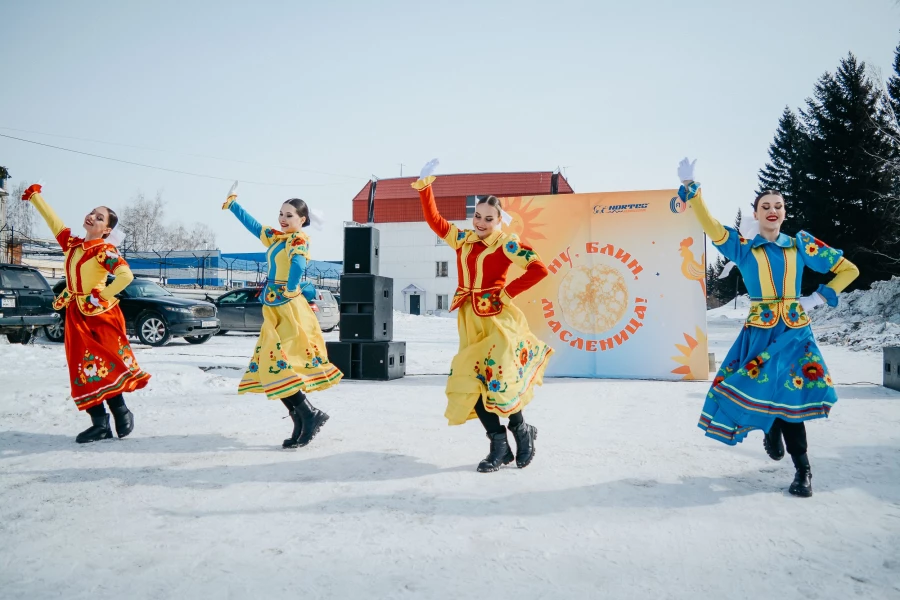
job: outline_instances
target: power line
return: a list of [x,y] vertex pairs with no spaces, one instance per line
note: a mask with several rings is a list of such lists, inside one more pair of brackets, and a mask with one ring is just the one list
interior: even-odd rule
[[317,170],[299,168],[280,165],[271,165],[249,161],[201,154],[183,152],[138,145],[128,144],[57,134],[0,126],[0,129],[4,130],[69,139],[122,147],[165,153],[237,163],[270,168],[277,168],[344,178],[360,180],[367,179],[364,177],[340,174]]
[[[68,152],[135,166],[191,176],[216,180],[227,181],[234,181],[234,177],[222,177],[167,168],[114,158],[57,146],[7,135],[0,133],[0,137],[41,146]],[[279,187],[322,187],[331,186],[348,185],[350,182],[313,184],[305,183],[274,183],[246,180],[241,180],[242,183]]]

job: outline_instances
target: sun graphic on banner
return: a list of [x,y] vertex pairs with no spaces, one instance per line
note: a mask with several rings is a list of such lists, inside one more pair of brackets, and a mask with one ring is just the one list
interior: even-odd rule
[[565,318],[569,324],[580,332],[598,334],[609,330],[625,315],[629,301],[628,289],[625,280],[618,270],[603,265],[581,266],[572,268],[559,285],[558,296],[560,307]]
[[695,330],[695,338],[685,333],[683,335],[688,345],[675,344],[675,347],[683,354],[671,358],[682,365],[670,372],[683,375],[682,380],[704,380],[708,378],[709,372],[709,359],[705,351],[707,344],[707,336],[698,326]]
[[541,240],[546,239],[545,235],[538,230],[545,224],[538,219],[543,209],[532,206],[533,198],[526,200],[522,197],[510,197],[503,200],[502,207],[512,218],[511,223],[503,228],[505,232],[517,234],[520,239],[527,244],[531,243],[535,240]]

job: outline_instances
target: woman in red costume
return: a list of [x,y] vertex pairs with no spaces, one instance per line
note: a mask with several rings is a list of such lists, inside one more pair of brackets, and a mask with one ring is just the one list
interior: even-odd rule
[[[65,262],[66,288],[54,301],[54,309],[67,308],[65,315],[65,346],[72,397],[78,409],[88,412],[93,425],[76,437],[76,442],[84,443],[113,438],[108,415],[102,403],[106,401],[114,418],[118,438],[126,437],[134,428],[133,415],[124,402],[123,394],[145,387],[151,376],[140,369],[128,341],[123,315],[116,297],[133,279],[133,275],[124,259],[107,239],[116,227],[118,220],[115,211],[103,206],[94,209],[84,218],[85,237],[75,237],[41,195],[41,186],[36,184],[26,189],[22,199],[32,203],[44,219],[64,252]],[[115,277],[107,286],[107,279],[110,274]]]
[[[547,275],[547,269],[533,250],[521,243],[516,235],[501,232],[503,212],[498,199],[492,195],[477,202],[471,230],[462,230],[445,220],[437,210],[432,185],[436,178],[431,174],[438,163],[434,159],[423,168],[419,179],[412,185],[419,193],[425,217],[431,229],[457,253],[458,286],[450,310],[458,310],[459,351],[453,360],[446,390],[448,401],[445,415],[450,425],[458,425],[476,417],[481,421],[490,440],[490,452],[477,468],[478,472],[492,472],[515,459],[518,468],[524,468],[533,460],[537,428],[524,422],[523,409],[533,397],[535,385],[540,385],[552,349],[533,335],[522,312],[513,303],[513,298],[533,286]],[[507,432],[499,417],[507,418],[516,443],[515,456],[508,443]],[[526,272],[512,282],[506,283],[507,270],[514,264]]]

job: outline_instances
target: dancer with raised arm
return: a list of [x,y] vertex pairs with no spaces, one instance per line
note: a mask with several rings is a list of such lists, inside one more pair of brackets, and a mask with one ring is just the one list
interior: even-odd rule
[[[524,315],[512,302],[515,297],[536,284],[549,273],[533,250],[521,242],[516,235],[501,232],[503,213],[499,199],[493,196],[482,197],[476,205],[471,230],[462,230],[445,220],[438,211],[434,197],[432,172],[438,163],[434,159],[423,168],[418,180],[412,184],[419,193],[425,217],[431,229],[455,251],[457,256],[458,286],[450,310],[458,310],[459,351],[452,361],[450,375],[446,387],[448,402],[445,415],[450,425],[458,425],[477,417],[485,428],[490,442],[490,452],[477,468],[478,472],[492,472],[515,459],[519,468],[525,468],[534,458],[537,428],[524,422],[523,408],[532,400],[535,385],[541,385],[552,349],[531,333]],[[509,418],[509,428],[516,442],[515,456],[509,446],[506,427],[500,423],[500,417]],[[525,270],[524,275],[506,283],[508,268],[514,264]]]
[[[108,415],[103,404],[105,400],[113,415],[117,437],[122,438],[133,432],[135,418],[124,402],[123,395],[146,386],[151,376],[139,367],[127,338],[124,318],[116,294],[123,290],[134,278],[130,268],[113,243],[121,243],[116,212],[102,205],[92,210],[83,221],[85,237],[76,237],[43,198],[40,185],[34,184],[26,190],[21,199],[31,202],[42,216],[64,252],[66,287],[55,300],[53,306],[57,310],[65,308],[64,340],[72,397],[78,409],[88,412],[93,425],[76,436],[76,443],[86,443],[113,438]],[[115,278],[107,285],[108,275]]]
[[238,204],[235,183],[222,208],[231,211],[250,233],[257,237],[267,249],[267,281],[261,293],[264,320],[252,359],[239,385],[238,393],[264,393],[270,399],[283,401],[294,423],[290,438],[283,440],[282,448],[304,447],[310,442],[330,416],[311,405],[306,394],[327,389],[337,384],[344,376],[328,359],[324,339],[311,305],[315,297],[313,287],[301,283],[309,258],[309,237],[300,230],[310,224],[310,210],[302,199],[289,199],[280,206],[279,218],[280,230],[261,225]]
[[[699,422],[706,435],[730,445],[739,443],[754,429],[764,430],[764,448],[772,460],[782,460],[786,446],[795,466],[795,476],[788,493],[803,497],[812,496],[811,469],[807,453],[806,421],[827,416],[838,399],[829,373],[811,330],[808,311],[820,304],[838,305],[838,296],[859,274],[857,267],[843,257],[842,251],[831,248],[805,231],[791,237],[780,232],[785,216],[785,200],[777,190],[764,190],[754,199],[753,210],[760,230],[753,238],[744,238],[735,228],[724,226],[711,215],[703,200],[700,184],[694,180],[694,164],[686,158],[679,164],[678,175],[682,182],[678,195],[688,203],[715,247],[740,270],[751,300],[750,311],[740,334],[725,358],[708,393]],[[800,297],[804,267],[822,273],[832,272],[835,277],[809,296]]]

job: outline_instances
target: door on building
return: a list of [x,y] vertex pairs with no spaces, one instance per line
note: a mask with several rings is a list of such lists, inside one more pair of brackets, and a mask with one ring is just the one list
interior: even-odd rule
[[410,314],[417,315],[421,314],[420,300],[421,296],[416,294],[414,294],[409,296],[410,308]]

